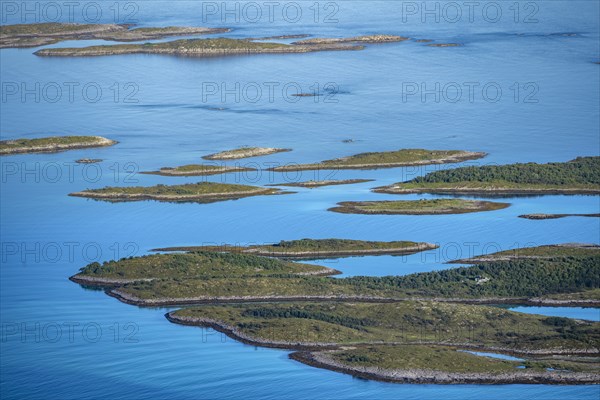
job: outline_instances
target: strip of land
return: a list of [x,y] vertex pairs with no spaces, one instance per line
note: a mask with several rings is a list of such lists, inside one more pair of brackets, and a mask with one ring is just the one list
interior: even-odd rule
[[600,306],[598,277],[600,273],[600,255],[575,257],[557,257],[545,259],[512,259],[505,261],[486,262],[473,266],[401,276],[377,277],[353,277],[336,279],[312,277],[269,277],[197,279],[193,278],[183,280],[164,279],[160,281],[136,282],[111,290],[109,294],[126,303],[144,306],[158,306],[223,302],[258,301],[329,301],[392,302],[420,299],[455,303],[584,306]]
[[408,40],[411,38],[393,35],[368,35],[366,36],[362,36],[343,38],[316,38],[308,39],[296,42],[293,44],[300,45],[310,45],[325,44],[348,43],[380,43],[399,42]]
[[158,185],[150,187],[107,187],[99,189],[88,189],[84,191],[70,193],[69,196],[82,197],[113,202],[152,200],[168,202],[190,202],[205,203],[228,200],[238,199],[251,196],[283,194],[286,193],[276,189],[259,187],[246,185],[228,184],[208,182],[201,182],[179,185]]
[[452,150],[401,149],[396,151],[363,153],[341,158],[323,161],[319,163],[309,164],[293,164],[271,168],[270,170],[281,172],[282,171],[296,171],[330,169],[374,169],[436,164],[456,163],[464,161],[478,159],[484,157],[486,153]]
[[83,164],[91,164],[98,163],[103,161],[102,159],[98,159],[82,158],[84,159],[79,159],[75,161],[76,163]]
[[558,244],[519,248],[501,251],[485,255],[476,256],[469,258],[450,261],[450,263],[469,264],[473,264],[497,261],[505,261],[517,259],[549,259],[559,257],[587,257],[600,255],[600,246],[595,244],[573,243],[565,243],[563,244]]
[[26,153],[33,153],[56,152],[75,149],[99,147],[112,146],[118,142],[99,136],[58,136],[56,137],[50,137],[31,139],[20,139],[4,140],[0,141],[0,155],[6,155]]
[[155,54],[197,57],[208,57],[234,55],[302,53],[325,51],[351,51],[364,49],[363,45],[337,43],[330,44],[299,45],[268,42],[254,42],[243,39],[217,38],[209,39],[185,39],[165,42],[137,44],[107,45],[92,46],[79,48],[49,48],[36,51],[34,55],[41,56],[70,57],[80,57],[134,54]]
[[[172,322],[187,325],[211,327],[245,343],[259,346],[301,350],[290,357],[311,365],[369,378],[401,382],[428,383],[558,383],[581,384],[598,383],[598,370],[597,355],[600,323],[579,321],[561,318],[521,314],[493,307],[408,301],[401,303],[328,303],[289,303],[206,306],[183,309],[168,313],[166,317]],[[457,350],[474,349],[528,356],[527,360],[509,361],[483,357]],[[576,360],[566,356],[583,355]]]
[[243,147],[238,149],[223,151],[218,153],[212,154],[202,157],[203,159],[210,160],[228,160],[239,159],[262,156],[283,152],[291,151],[291,149],[273,148],[249,147]]
[[40,23],[34,24],[0,25],[0,48],[18,48],[35,47],[52,44],[67,40],[88,40],[131,41],[137,41],[158,39],[175,36],[203,35],[229,32],[231,29],[223,28],[189,27],[167,27],[151,28],[153,27],[131,29],[132,24],[88,24],[66,23]]
[[600,157],[580,157],[568,162],[543,164],[531,163],[523,163],[494,166],[471,166],[433,172],[421,177],[415,178],[409,181],[372,189],[376,192],[394,194],[417,193],[452,194],[503,195],[577,194],[600,194]]
[[200,251],[208,251],[251,254],[262,256],[289,259],[310,259],[373,255],[399,255],[412,254],[423,251],[438,248],[435,244],[420,242],[403,241],[381,242],[341,239],[303,239],[299,240],[285,241],[270,245],[253,245],[245,246],[227,245],[193,246],[161,248],[151,250],[164,252],[181,251],[191,252]]
[[347,179],[345,180],[325,180],[317,181],[313,180],[302,182],[292,182],[288,183],[270,184],[266,186],[280,186],[293,187],[316,188],[326,186],[340,185],[353,184],[364,183],[374,181],[373,179]]
[[535,214],[529,214],[519,215],[519,218],[529,219],[533,220],[556,219],[568,217],[600,217],[600,214],[596,213],[596,214],[591,213],[589,214],[551,214],[537,213]]
[[351,214],[373,214],[396,215],[432,215],[457,214],[499,210],[511,205],[507,203],[458,199],[437,199],[423,200],[389,201],[356,201],[340,202],[337,207],[330,208],[329,211]]
[[176,167],[164,167],[157,171],[153,171],[141,172],[144,174],[167,176],[206,176],[213,175],[236,172],[256,171],[256,169],[252,168],[233,166],[224,166],[204,164],[192,164]]
[[166,279],[211,279],[218,278],[274,276],[322,276],[338,274],[340,272],[333,269],[314,265],[297,263],[261,257],[254,255],[211,252],[195,252],[182,254],[158,254],[122,259],[118,261],[109,261],[102,264],[95,262],[81,268],[79,273],[69,278],[73,281],[81,284],[95,286],[117,286],[138,281],[148,281]]

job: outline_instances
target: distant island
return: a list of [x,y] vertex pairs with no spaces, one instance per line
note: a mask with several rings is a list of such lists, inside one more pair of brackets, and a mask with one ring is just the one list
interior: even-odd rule
[[184,39],[172,41],[155,43],[92,46],[77,48],[50,48],[39,50],[34,53],[39,56],[58,56],[65,57],[88,56],[101,56],[127,54],[160,54],[195,57],[204,57],[246,54],[270,54],[293,53],[303,53],[323,51],[348,51],[365,49],[360,43],[379,43],[384,41],[379,39],[382,35],[375,35],[356,38],[348,41],[340,40],[323,39],[323,43],[307,44],[288,44],[273,42],[258,42],[245,39],[218,38],[200,39]]
[[98,163],[104,161],[101,159],[96,159],[85,158],[81,159],[75,160],[76,163],[83,164],[91,164]]
[[49,137],[30,139],[18,139],[4,140],[0,141],[0,155],[7,155],[25,153],[32,153],[55,152],[77,149],[99,147],[112,146],[118,142],[99,136],[57,136],[55,137]]
[[398,255],[411,254],[437,248],[437,245],[423,242],[400,241],[382,242],[342,239],[302,239],[298,240],[283,241],[270,245],[257,245],[239,246],[226,244],[222,245],[187,246],[160,248],[151,250],[164,252],[179,251],[193,252],[200,251],[211,251],[250,254],[271,257],[290,259],[309,259],[372,255]]
[[84,191],[70,193],[69,196],[82,197],[113,202],[152,200],[168,202],[188,202],[207,203],[219,201],[238,199],[252,196],[282,194],[285,193],[277,189],[266,188],[244,185],[206,182],[205,182],[178,185],[164,185],[160,184],[152,187],[107,187],[100,189],[88,189]]
[[453,150],[400,149],[395,151],[362,153],[346,157],[324,161],[312,164],[292,164],[269,169],[277,172],[288,171],[319,170],[324,169],[372,169],[422,165],[454,163],[482,158],[486,155],[485,153]]
[[355,184],[369,182],[373,181],[373,179],[347,179],[345,180],[325,180],[317,181],[313,180],[302,182],[292,182],[288,183],[270,184],[266,186],[280,186],[295,187],[314,188],[326,186],[338,185]]
[[237,149],[224,151],[217,153],[201,157],[207,160],[230,160],[239,159],[262,156],[283,152],[288,152],[292,149],[273,148],[251,147],[242,147]]
[[315,38],[294,42],[294,44],[299,45],[314,45],[325,44],[348,43],[380,43],[399,42],[408,40],[411,38],[394,35],[365,35],[367,36],[362,36],[343,38]]
[[519,215],[519,218],[529,219],[533,220],[556,219],[568,217],[600,217],[600,214],[596,213],[582,214],[551,214],[539,213],[537,214],[529,214]]
[[139,41],[165,38],[172,36],[180,36],[214,34],[229,32],[229,28],[179,27],[147,27],[131,29],[132,24],[89,24],[67,23],[38,23],[32,24],[0,25],[0,48],[18,48],[35,47],[52,44],[68,40],[89,40],[128,41]]
[[192,164],[176,167],[164,167],[157,171],[147,171],[141,173],[146,174],[168,176],[206,176],[213,175],[236,172],[256,171],[256,169],[243,167],[210,165],[204,164]]
[[404,182],[373,189],[373,192],[395,194],[416,193],[455,194],[502,195],[573,194],[600,194],[600,157],[579,157],[574,160],[566,162],[542,164],[532,163],[523,163],[503,165],[474,166],[438,171]]
[[492,211],[502,209],[508,207],[510,203],[505,203],[457,199],[435,199],[427,200],[423,199],[421,200],[385,201],[354,201],[340,202],[337,207],[330,208],[329,211],[351,214],[384,214],[391,215],[395,214],[408,215],[426,215],[457,214],[486,211]]

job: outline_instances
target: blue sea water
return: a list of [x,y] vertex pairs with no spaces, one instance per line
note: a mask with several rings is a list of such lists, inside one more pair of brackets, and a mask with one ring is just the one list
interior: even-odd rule
[[[239,174],[211,177],[206,180],[258,184],[325,178],[370,178],[375,183],[294,190],[298,193],[208,204],[125,203],[111,204],[66,196],[84,188],[195,182],[202,179],[139,175],[140,171],[200,162],[203,155],[243,145],[286,147],[294,151],[243,161],[250,166],[311,162],[363,152],[405,148],[465,149],[490,153],[486,158],[469,164],[566,161],[579,156],[600,155],[599,1],[496,2],[503,13],[499,21],[478,9],[471,23],[464,8],[461,19],[451,23],[452,14],[441,15],[439,21],[403,1],[343,1],[315,3],[320,12],[315,23],[314,2],[295,2],[304,14],[297,23],[276,13],[272,21],[252,22],[250,14],[238,18],[193,1],[96,2],[103,11],[102,22],[114,22],[114,3],[121,12],[117,22],[129,22],[122,13],[133,10],[140,26],[196,25],[232,27],[228,37],[258,37],[298,33],[338,37],[383,33],[464,44],[457,48],[432,48],[413,41],[368,46],[364,51],[244,56],[204,59],[147,55],[82,58],[41,58],[32,54],[36,49],[1,49],[2,94],[0,128],[2,139],[60,134],[102,135],[120,141],[114,147],[58,153],[10,156],[1,158],[0,227],[2,246],[0,277],[0,395],[1,399],[187,398],[450,399],[598,399],[599,387],[532,385],[401,385],[367,381],[289,361],[288,352],[242,345],[213,331],[170,324],[163,316],[169,310],[127,306],[99,291],[84,289],[66,279],[87,263],[146,253],[156,247],[210,243],[268,243],[284,239],[341,237],[370,240],[411,240],[438,243],[441,249],[404,257],[363,257],[316,261],[344,272],[342,276],[407,274],[451,267],[449,260],[518,247],[567,242],[600,243],[600,223],[595,217],[534,221],[516,218],[525,213],[599,213],[598,196],[556,196],[507,198],[512,207],[493,212],[443,216],[374,216],[338,214],[326,211],[340,201],[439,197],[410,195],[401,197],[371,193],[370,188],[408,179],[441,167],[360,171]],[[518,308],[517,311],[597,320],[597,310]],[[2,23],[45,22],[8,11],[2,2]],[[83,157],[105,159],[100,165],[84,166],[72,162]],[[324,96],[296,98],[288,95],[296,90],[310,92],[317,89]],[[427,7],[450,11],[451,2],[427,2]],[[51,47],[81,46],[103,42],[62,42]],[[90,22],[77,13],[76,21]],[[70,99],[66,88],[75,87]]]

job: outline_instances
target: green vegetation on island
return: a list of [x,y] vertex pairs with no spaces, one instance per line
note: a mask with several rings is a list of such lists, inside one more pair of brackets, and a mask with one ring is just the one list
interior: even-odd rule
[[508,207],[510,203],[505,203],[458,199],[422,199],[420,200],[384,201],[356,201],[340,202],[337,207],[330,208],[329,211],[341,213],[356,214],[417,215],[428,215],[457,214],[498,210]]
[[207,305],[180,309],[169,314],[171,318],[184,322],[210,325],[210,321],[249,341],[287,348],[342,346],[385,343],[422,343],[454,345],[462,344],[517,353],[560,353],[568,349],[572,353],[599,354],[600,322],[576,321],[570,319],[518,313],[498,307],[419,301],[406,301],[396,303],[353,303],[345,302],[315,303],[265,303],[230,305]]
[[0,141],[0,155],[5,155],[25,153],[54,152],[76,149],[111,146],[118,142],[98,136],[57,136],[55,137],[50,137],[30,139],[18,139],[4,140]]
[[545,164],[529,163],[523,163],[504,165],[472,166],[433,172],[421,177],[415,178],[409,181],[373,189],[375,192],[396,194],[413,193],[435,193],[439,194],[450,193],[479,194],[508,194],[513,195],[526,194],[600,194],[600,157],[580,157],[571,161]]
[[560,244],[546,245],[531,247],[524,247],[501,251],[485,255],[474,256],[470,258],[451,261],[451,263],[469,264],[473,264],[494,261],[504,261],[514,259],[524,259],[528,258],[539,259],[543,258],[548,259],[559,257],[588,257],[600,255],[600,246],[595,244],[570,243]]
[[313,180],[302,182],[295,182],[274,184],[270,184],[267,186],[279,186],[296,187],[311,188],[309,189],[327,186],[340,185],[353,184],[364,183],[373,181],[373,179],[347,179],[345,180],[323,180],[319,181]]
[[114,202],[131,201],[152,200],[170,202],[193,202],[204,203],[236,199],[252,196],[282,194],[285,193],[277,189],[235,184],[229,184],[209,182],[202,182],[178,185],[165,185],[161,184],[150,187],[107,187],[99,189],[88,189],[84,191],[70,193],[69,196],[82,197]]
[[435,150],[413,149],[401,149],[401,150],[382,152],[373,152],[363,153],[341,158],[323,161],[319,163],[309,164],[293,164],[271,168],[270,170],[281,172],[286,171],[318,170],[325,169],[372,169],[422,165],[454,163],[482,158],[486,155],[485,153],[454,150]]
[[394,35],[366,35],[362,36],[343,38],[316,38],[308,39],[296,42],[293,44],[304,45],[326,44],[345,43],[380,43],[399,42],[408,40],[411,38]]
[[228,160],[239,159],[262,156],[283,152],[288,152],[292,149],[274,148],[248,147],[242,147],[237,149],[224,151],[218,153],[212,154],[202,157],[203,159],[210,160]]
[[336,279],[313,277],[274,277],[198,279],[173,280],[169,279],[130,283],[114,290],[110,293],[125,302],[146,306],[228,301],[327,300],[377,301],[397,301],[409,299],[426,299],[440,301],[491,304],[513,303],[520,304],[543,304],[548,301],[552,304],[593,306],[600,304],[600,298],[588,300],[567,299],[562,301],[554,295],[584,292],[600,288],[600,255],[584,257],[559,257],[544,259],[515,259],[482,263],[474,266],[400,276],[374,277],[362,276]]
[[143,174],[147,174],[167,176],[206,176],[213,175],[236,172],[256,171],[256,169],[252,168],[233,166],[198,164],[192,164],[176,167],[164,167],[157,171],[142,172]]
[[240,246],[226,244],[222,245],[195,246],[160,248],[152,251],[186,251],[190,252],[197,251],[211,251],[237,253],[251,254],[271,257],[291,259],[306,259],[331,258],[366,255],[388,255],[411,254],[439,247],[431,243],[404,241],[381,242],[344,239],[300,239],[302,240],[281,241],[277,244]]
[[180,27],[148,27],[131,29],[132,24],[89,24],[67,23],[37,23],[33,24],[0,25],[0,48],[17,48],[34,47],[56,43],[67,40],[91,40],[95,39],[115,41],[137,41],[157,39],[173,36],[181,36],[223,33],[228,32],[228,28]]
[[202,279],[244,277],[277,276],[328,275],[339,273],[338,271],[329,268],[313,265],[296,263],[252,255],[209,252],[197,252],[181,254],[159,254],[136,257],[125,258],[118,261],[109,261],[102,264],[95,262],[83,267],[78,274],[74,275],[69,279],[82,284],[103,286],[116,285],[137,281],[148,281],[156,279],[172,279],[177,281],[184,279]]

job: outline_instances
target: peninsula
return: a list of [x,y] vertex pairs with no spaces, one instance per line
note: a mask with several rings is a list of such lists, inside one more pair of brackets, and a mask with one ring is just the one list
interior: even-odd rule
[[157,171],[152,171],[142,172],[143,174],[147,174],[167,176],[206,176],[213,175],[236,172],[256,171],[256,169],[243,167],[231,166],[224,166],[205,164],[192,164],[176,167],[164,167]]
[[69,196],[82,197],[113,202],[152,200],[167,202],[190,202],[205,203],[228,200],[238,199],[251,196],[282,194],[286,193],[276,189],[266,188],[244,185],[216,183],[210,182],[202,182],[178,185],[164,185],[160,184],[152,187],[107,187],[99,189],[89,189],[79,192],[70,193]]
[[507,261],[515,259],[549,259],[559,257],[579,257],[600,256],[600,246],[595,244],[573,243],[545,245],[531,247],[525,247],[501,251],[485,255],[474,256],[474,257],[450,261],[450,263],[469,264],[473,264],[497,261]]
[[445,194],[450,193],[488,195],[530,195],[553,194],[600,194],[600,157],[580,157],[568,162],[543,164],[531,163],[523,163],[503,165],[473,166],[438,171],[404,182],[373,189],[374,192],[394,194],[417,193],[426,193]]
[[340,202],[337,207],[330,208],[329,211],[350,214],[361,214],[414,215],[428,215],[457,214],[498,210],[510,206],[510,204],[497,202],[456,199],[422,199],[420,200],[390,201],[354,201]]
[[203,159],[210,160],[230,160],[239,159],[262,156],[283,152],[287,152],[292,151],[291,149],[275,148],[249,147],[242,147],[237,149],[224,151],[218,153],[212,154],[202,157]]
[[452,150],[401,149],[396,151],[363,153],[341,158],[323,161],[319,163],[309,164],[292,164],[268,169],[279,172],[286,171],[318,170],[327,169],[369,169],[388,168],[408,166],[454,163],[482,158],[486,153]]
[[0,141],[0,155],[7,155],[25,153],[33,153],[56,152],[68,150],[87,148],[111,146],[118,142],[99,136],[57,136],[55,137],[50,137],[30,139],[20,139],[4,140]]
[[231,29],[223,28],[188,27],[161,27],[157,28],[149,27],[131,29],[132,24],[89,24],[67,23],[37,23],[35,24],[27,24],[5,25],[0,26],[0,48],[18,48],[35,47],[52,44],[67,40],[97,40],[120,41],[126,42],[159,39],[175,36],[201,35],[225,33]]
[[173,247],[155,249],[151,251],[169,252],[176,251],[194,252],[199,251],[210,251],[236,253],[251,254],[270,257],[289,259],[307,259],[330,258],[371,255],[399,255],[412,254],[423,251],[438,248],[435,244],[420,242],[403,241],[381,242],[344,239],[299,239],[301,240],[281,241],[277,244],[240,246],[225,244],[221,245],[199,246]]

